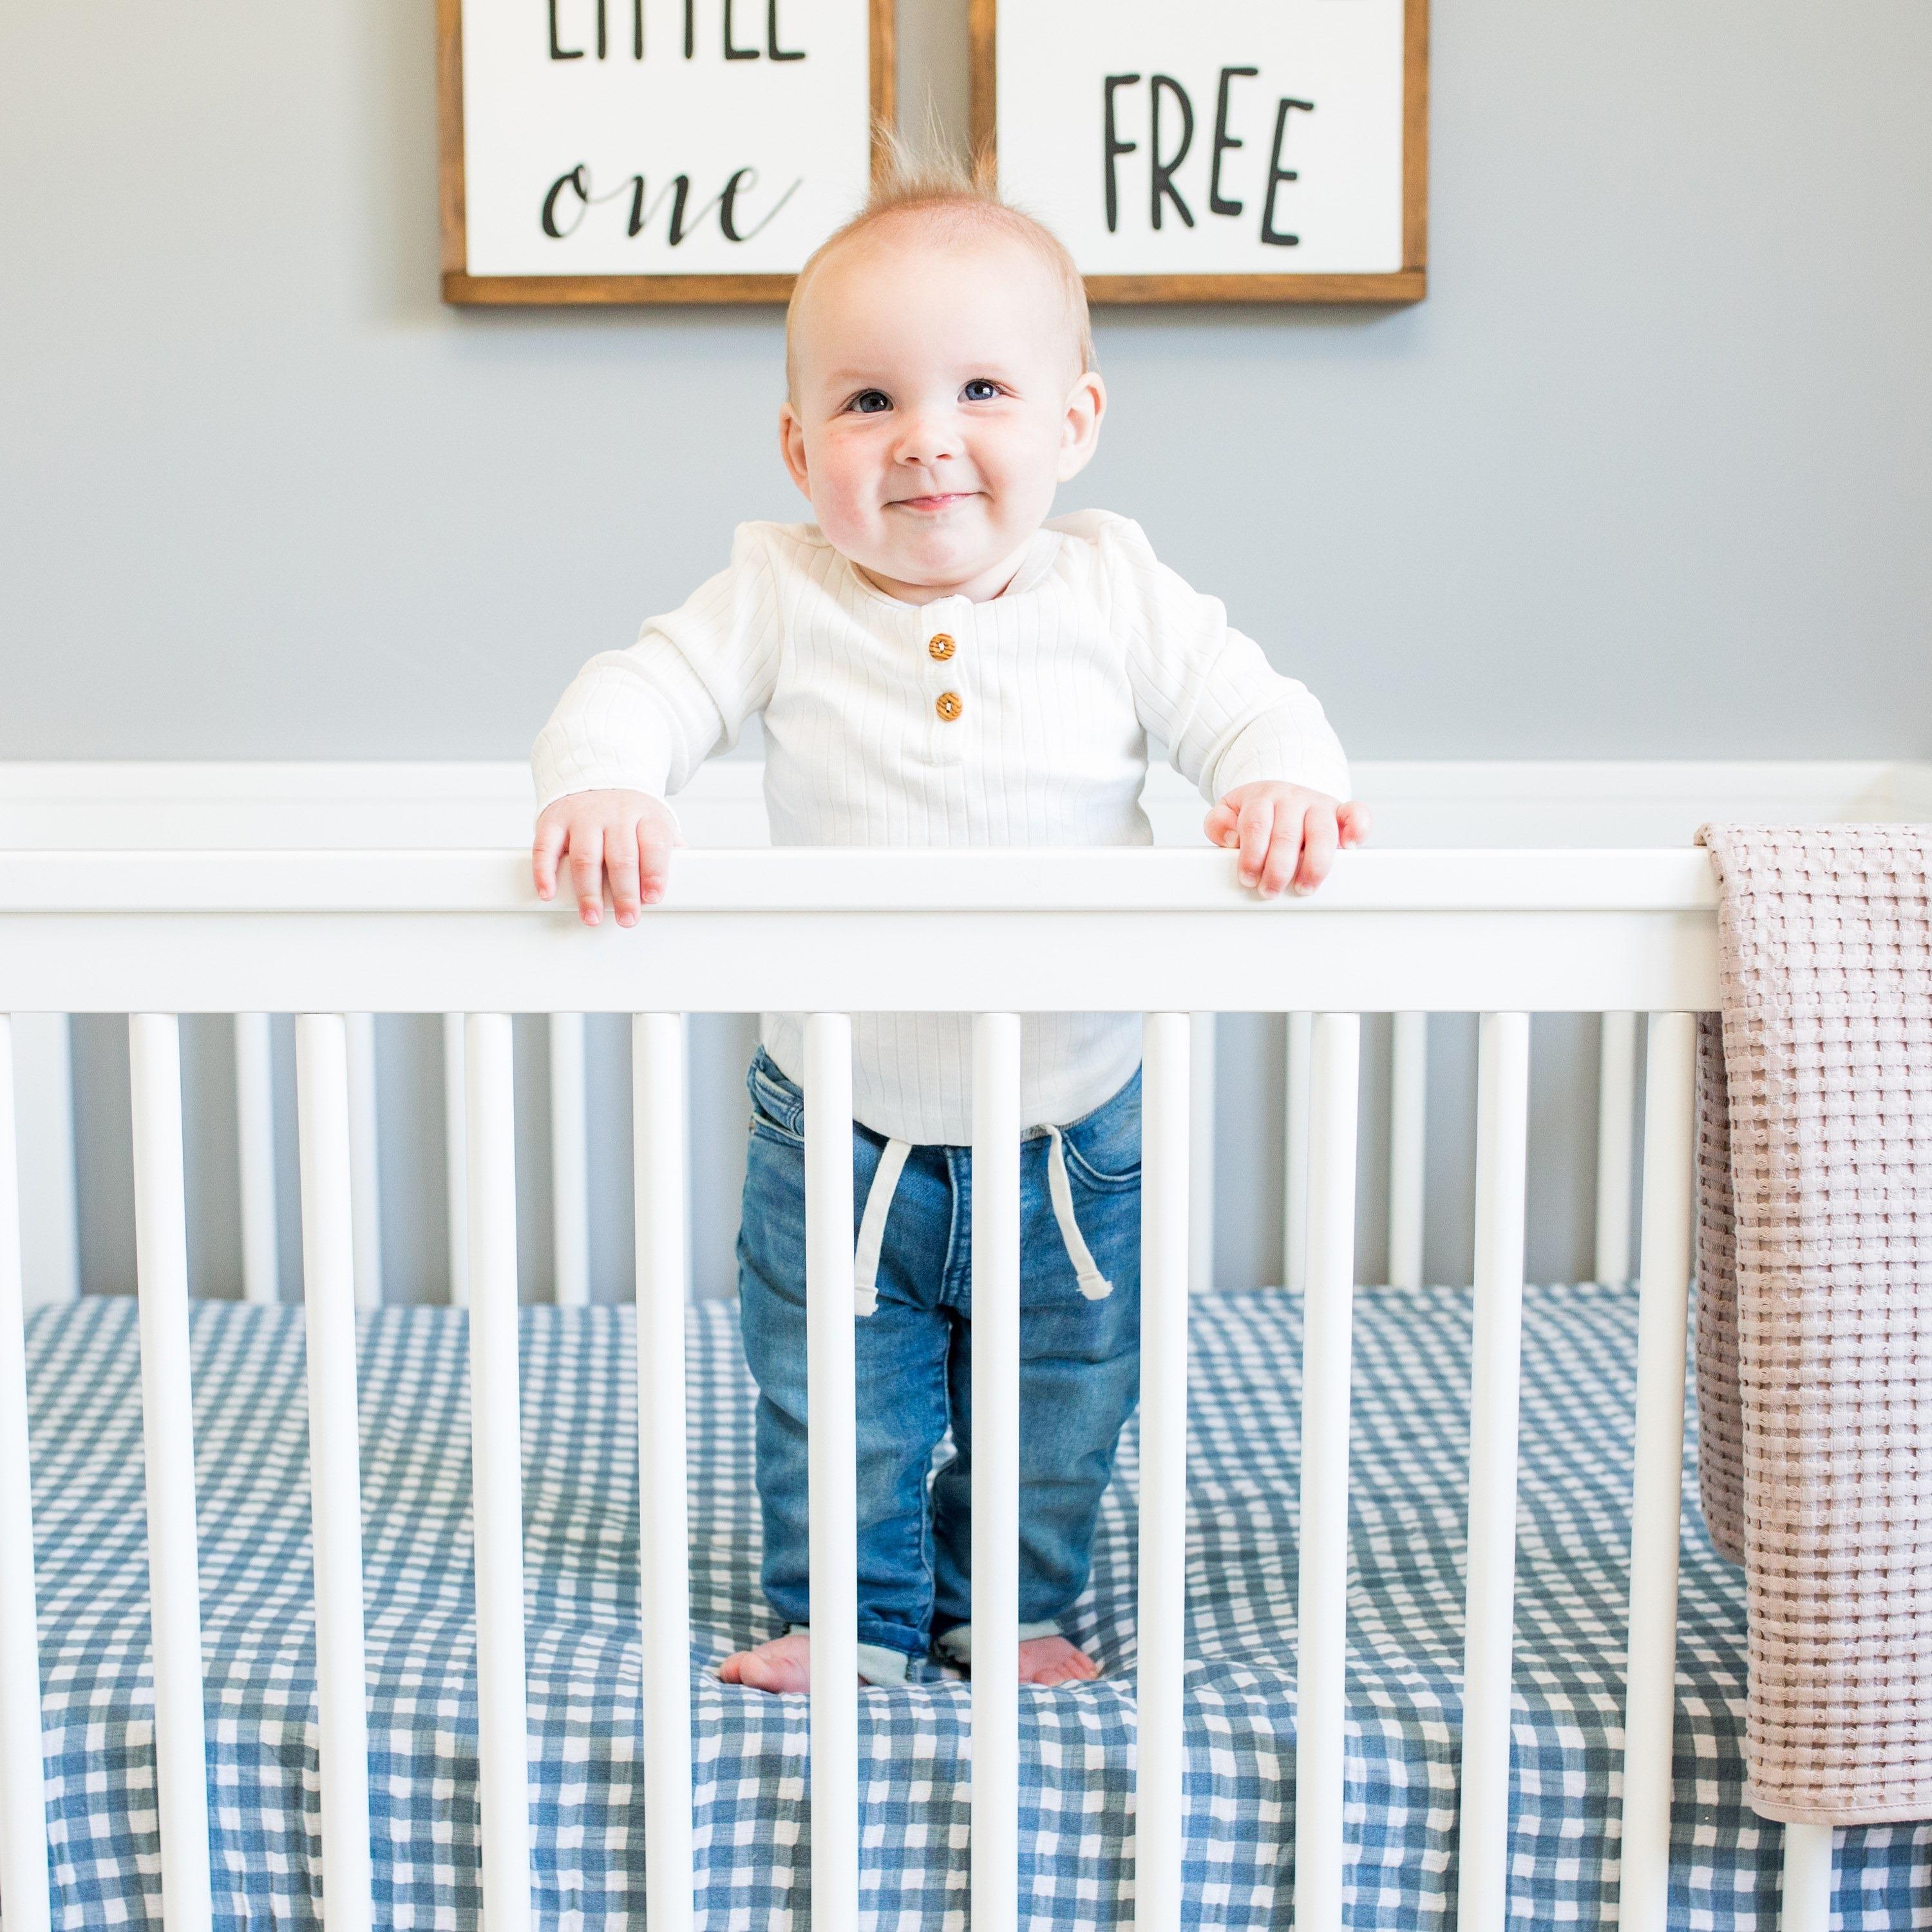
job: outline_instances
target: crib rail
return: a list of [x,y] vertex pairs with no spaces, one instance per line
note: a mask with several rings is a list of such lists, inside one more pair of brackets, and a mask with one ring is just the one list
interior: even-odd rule
[[335,1012],[632,1011],[646,980],[660,1010],[857,1010],[1586,1011],[1692,1010],[1715,986],[1714,893],[1707,863],[1695,852],[1352,853],[1314,898],[1264,902],[1237,888],[1228,854],[1118,848],[1100,851],[693,852],[683,854],[668,900],[635,930],[579,932],[567,914],[534,899],[522,855],[466,853],[0,854],[0,986],[10,1011]]
[[[358,1015],[377,1011],[461,1012],[485,1919],[494,1932],[532,1921],[518,1412],[511,1012],[633,1013],[646,1820],[652,1931],[693,1920],[688,1540],[685,1522],[683,1298],[687,1242],[682,1014],[692,1010],[801,1010],[806,1028],[812,1689],[812,1873],[814,1916],[837,1926],[859,1924],[858,1696],[855,1648],[850,1015],[855,1011],[970,1011],[974,1023],[974,1924],[1016,1923],[1019,1726],[1012,1658],[1017,1642],[1018,1026],[1022,1011],[1115,1009],[1144,1016],[1139,1704],[1135,1924],[1171,1932],[1184,1924],[1186,1297],[1190,1239],[1190,1014],[1220,1010],[1305,1011],[1306,1168],[1286,1184],[1306,1204],[1295,1920],[1301,1932],[1340,1932],[1346,1856],[1342,1786],[1356,1111],[1363,1012],[1483,1013],[1459,1924],[1504,1926],[1529,1013],[1650,1012],[1621,1924],[1661,1932],[1666,1920],[1690,1181],[1691,1018],[1716,1001],[1712,895],[1694,854],[1351,854],[1318,898],[1266,904],[1239,890],[1218,853],[687,854],[665,905],[635,929],[582,929],[530,896],[520,858],[504,854],[0,855],[0,1012],[119,1010],[131,1022],[164,1911],[170,1926],[208,1922],[210,1888],[188,1352],[178,1013],[296,1011],[323,1796],[324,1888],[331,1928],[370,1924],[353,1312],[366,1296],[354,1202]],[[10,1926],[46,1923],[45,1829],[24,1425],[17,1204],[10,1189],[11,1084],[0,1078],[0,1898]]]

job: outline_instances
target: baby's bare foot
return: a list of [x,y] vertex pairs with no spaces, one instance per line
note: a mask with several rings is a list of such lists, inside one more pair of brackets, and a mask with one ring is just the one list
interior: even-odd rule
[[[780,1637],[728,1657],[718,1667],[720,1680],[771,1693],[806,1692],[810,1689],[810,1639],[808,1633],[799,1632]],[[1018,1682],[1045,1688],[1095,1679],[1101,1674],[1097,1664],[1064,1637],[1057,1635],[1024,1640],[1018,1647]]]
[[1101,1674],[1098,1666],[1084,1652],[1061,1636],[1054,1635],[1022,1640],[1018,1647],[1019,1682],[1045,1687],[1094,1680]]
[[809,1634],[802,1631],[777,1638],[727,1658],[719,1667],[720,1680],[772,1693],[803,1692],[810,1690]]

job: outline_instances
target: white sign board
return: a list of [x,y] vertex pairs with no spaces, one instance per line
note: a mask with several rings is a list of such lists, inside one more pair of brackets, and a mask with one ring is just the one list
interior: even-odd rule
[[878,14],[889,0],[441,0],[449,31],[444,46],[446,292],[458,300],[770,298],[865,199],[870,178]]
[[1406,299],[1420,295],[1425,19],[1418,0],[976,0],[977,124],[995,139],[1002,188],[1064,238],[1099,297],[1214,298],[1200,278],[1238,278],[1253,285],[1226,292],[1250,297]]

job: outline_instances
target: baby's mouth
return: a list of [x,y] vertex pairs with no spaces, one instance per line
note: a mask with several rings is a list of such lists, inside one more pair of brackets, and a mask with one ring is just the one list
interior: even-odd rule
[[953,492],[920,496],[890,501],[888,507],[903,509],[921,514],[940,514],[972,499],[978,492]]

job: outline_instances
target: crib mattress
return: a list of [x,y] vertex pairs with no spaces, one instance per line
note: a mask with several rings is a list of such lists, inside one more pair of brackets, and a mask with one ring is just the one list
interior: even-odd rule
[[[1454,1920],[1469,1305],[1465,1292],[1367,1290],[1358,1301],[1347,1742],[1348,1923],[1407,1929]],[[1526,1303],[1510,1886],[1513,1918],[1593,1924],[1614,1906],[1635,1310],[1629,1290],[1587,1286],[1532,1290]],[[635,1400],[630,1311],[530,1308],[522,1318],[530,1705],[540,1922],[575,1928],[643,1922]],[[1190,1924],[1287,1928],[1292,1892],[1299,1300],[1276,1291],[1202,1300],[1192,1322],[1186,1884]],[[192,1314],[216,1918],[221,1924],[316,1923],[320,1832],[301,1312],[212,1303]],[[56,1924],[117,1924],[160,1916],[134,1306],[106,1298],[34,1315],[28,1338]],[[478,1915],[475,1655],[464,1317],[445,1308],[376,1311],[360,1325],[376,1920],[403,1928],[470,1925]],[[716,1660],[776,1628],[758,1594],[749,1388],[728,1305],[692,1312],[691,1517],[700,1924],[755,1929],[808,1923],[806,1704],[718,1683]],[[1097,1684],[1022,1694],[1022,1923],[1079,1932],[1113,1928],[1131,1898],[1133,1441],[1106,1504],[1094,1577],[1077,1630],[1106,1666]],[[1742,1586],[1688,1510],[1684,1520],[1672,1924],[1712,1928],[1775,1926],[1780,1834],[1744,1809],[1740,1756],[1745,1670]],[[861,1698],[862,1897],[882,1927],[964,1928],[969,1803],[967,1690],[944,1678]],[[1848,1832],[1839,1851],[1839,1922],[1850,1929],[1925,1923],[1931,1826]]]

